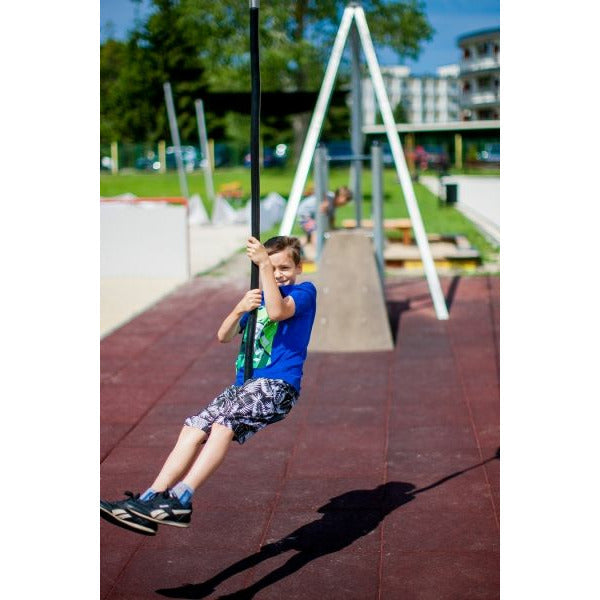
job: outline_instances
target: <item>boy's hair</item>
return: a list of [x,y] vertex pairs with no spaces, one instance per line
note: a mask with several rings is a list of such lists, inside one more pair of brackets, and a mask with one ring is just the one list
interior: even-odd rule
[[353,196],[353,195],[350,189],[346,186],[342,186],[338,188],[337,188],[335,192],[335,196],[337,197],[341,195],[345,196],[348,200],[348,201],[352,200]]
[[269,256],[282,251],[286,249],[290,249],[292,257],[296,266],[301,263],[302,251],[300,242],[298,238],[289,236],[276,236],[269,239],[263,244],[266,249]]

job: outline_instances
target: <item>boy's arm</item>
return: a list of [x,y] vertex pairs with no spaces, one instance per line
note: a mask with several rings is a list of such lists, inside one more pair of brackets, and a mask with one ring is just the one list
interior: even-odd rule
[[273,267],[266,250],[262,244],[254,237],[250,237],[247,244],[247,253],[250,259],[259,266],[260,278],[263,289],[265,305],[269,318],[273,321],[282,321],[291,318],[295,313],[295,303],[292,296],[282,297],[275,279],[273,271]]
[[261,293],[260,288],[248,291],[224,320],[221,325],[217,333],[218,340],[222,343],[228,343],[235,337],[239,330],[239,324],[244,314],[260,306],[261,300]]

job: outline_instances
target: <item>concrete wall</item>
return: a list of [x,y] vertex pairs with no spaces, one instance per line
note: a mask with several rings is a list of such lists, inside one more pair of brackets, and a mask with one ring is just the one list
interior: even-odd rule
[[189,277],[189,267],[188,230],[185,206],[163,205],[158,204],[148,205],[143,204],[101,203],[101,277],[169,277],[185,279]]

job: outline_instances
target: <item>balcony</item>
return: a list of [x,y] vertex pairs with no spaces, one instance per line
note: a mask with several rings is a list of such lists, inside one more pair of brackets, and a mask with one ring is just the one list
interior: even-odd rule
[[465,60],[464,59],[460,61],[460,74],[462,75],[481,72],[488,70],[495,70],[500,68],[500,64],[499,55],[495,57],[490,57],[472,58]]
[[496,105],[500,103],[500,96],[498,92],[490,91],[477,91],[475,92],[466,92],[461,95],[461,106],[466,107],[478,107]]

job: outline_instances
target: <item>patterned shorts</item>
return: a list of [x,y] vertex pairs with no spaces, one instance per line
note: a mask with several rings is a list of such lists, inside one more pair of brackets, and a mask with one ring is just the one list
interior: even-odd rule
[[242,444],[261,429],[268,425],[284,419],[298,400],[299,395],[295,388],[282,380],[257,378],[247,380],[242,386],[230,385],[203,410],[198,414],[187,418],[184,423],[189,426],[199,428],[209,433],[213,423],[218,423],[233,430],[234,434],[234,440]]

